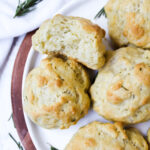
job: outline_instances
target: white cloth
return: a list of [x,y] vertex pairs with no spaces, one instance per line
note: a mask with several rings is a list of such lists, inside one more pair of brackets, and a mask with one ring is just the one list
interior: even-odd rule
[[[18,50],[23,39],[26,33],[35,29],[45,20],[49,18],[67,3],[71,3],[69,2],[74,1],[76,0],[44,0],[36,6],[36,9],[25,16],[13,18],[16,8],[18,1],[19,0],[0,0],[0,97],[1,95],[0,102],[0,150],[18,150],[18,147],[16,145],[8,135],[9,131],[14,136],[17,141],[19,141],[19,139],[16,131],[13,124],[12,120],[8,121],[8,119],[12,112],[11,101],[11,91],[10,93],[11,85],[11,77],[14,63]],[[16,37],[18,38],[13,38]]]
[[[16,8],[18,1],[19,0],[1,0],[0,3],[0,39],[15,37],[33,30],[38,27],[41,23],[42,22],[48,18],[49,18],[59,9],[66,3],[66,0],[48,0],[44,0],[37,5],[35,10],[30,13],[29,13],[22,17],[18,17],[14,18],[13,17],[15,13]],[[67,0],[68,1],[70,0]]]
[[[18,150],[18,148],[14,142],[8,135],[9,131],[11,133],[18,142],[20,142],[20,141],[15,128],[14,127],[12,119],[11,118],[9,122],[8,120],[12,112],[10,89],[11,91],[11,78],[14,62],[16,56],[20,45],[22,41],[24,36],[21,37],[14,40],[9,39],[0,41],[0,60],[2,57],[4,58],[2,62],[1,60],[0,67],[0,96],[1,94],[0,103],[0,150]],[[17,42],[16,43],[13,48],[11,45],[12,41],[14,43],[13,41]],[[4,52],[6,53],[3,53]]]

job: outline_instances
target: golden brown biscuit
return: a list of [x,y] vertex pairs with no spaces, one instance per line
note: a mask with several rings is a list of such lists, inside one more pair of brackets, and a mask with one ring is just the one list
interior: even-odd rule
[[110,36],[114,41],[114,42],[120,46],[129,44],[130,43],[131,43],[139,47],[146,48],[150,48],[150,20],[149,16],[150,12],[150,1],[148,0],[122,0],[124,1],[118,0],[109,0],[105,7],[105,11],[107,15],[108,21],[108,27]]
[[110,120],[123,122],[131,124],[145,121],[150,119],[150,51],[146,50],[144,51],[141,49],[129,47],[124,47],[126,48],[121,48],[117,50],[110,56],[105,65],[99,72],[95,82],[92,86],[90,90],[91,96],[94,104],[94,110],[104,117]]
[[137,129],[133,128],[124,129],[121,123],[117,123],[113,124],[107,123],[93,122],[79,129],[75,135],[73,137],[69,143],[66,147],[65,150],[148,150],[148,146],[145,140],[142,135],[141,135]]
[[73,60],[67,60],[60,58],[52,57],[54,58],[49,58],[42,60],[40,66],[32,70],[28,75],[25,82],[24,91],[23,96],[24,94],[24,109],[32,121],[41,126],[45,128],[67,128],[72,125],[77,123],[78,120],[88,113],[88,111],[90,104],[90,100],[87,91],[89,87],[90,83],[89,78],[82,66],[77,63]]
[[104,55],[105,51],[105,47],[102,42],[102,39],[105,35],[105,31],[98,26],[98,25],[94,24],[89,20],[83,18],[77,17],[73,17],[69,16],[69,17],[61,15],[55,15],[53,19],[45,21],[33,36],[32,39],[32,44],[34,49],[42,53],[50,55],[58,54],[62,54],[72,58],[92,69],[98,69],[104,65],[105,59]]

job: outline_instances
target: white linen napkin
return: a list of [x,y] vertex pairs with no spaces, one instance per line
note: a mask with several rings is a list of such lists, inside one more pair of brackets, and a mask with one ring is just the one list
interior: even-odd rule
[[18,0],[0,0],[0,39],[15,37],[33,30],[39,26],[42,22],[48,18],[50,18],[54,13],[68,2],[73,1],[71,0],[44,0],[38,4],[37,5],[35,10],[25,15],[25,16],[13,18],[16,8],[18,4]]

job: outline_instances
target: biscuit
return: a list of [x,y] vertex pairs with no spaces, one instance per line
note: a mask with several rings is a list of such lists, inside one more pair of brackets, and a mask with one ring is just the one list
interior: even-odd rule
[[123,123],[132,124],[149,120],[150,118],[150,51],[144,50],[138,48],[126,47],[125,48],[121,48],[112,53],[111,54],[104,67],[100,70],[96,79],[90,90],[91,95],[94,105],[93,103],[94,110],[107,119],[114,121],[125,122]]
[[32,70],[28,75],[25,82],[24,90],[23,94],[24,100],[24,110],[32,121],[42,127],[47,128],[60,128],[62,129],[67,128],[72,125],[77,123],[78,120],[88,113],[88,111],[90,104],[90,99],[87,93],[90,83],[89,78],[82,66],[77,63],[73,60],[53,57],[54,58],[47,58],[41,61],[40,66]]
[[61,15],[57,15],[52,19],[48,20],[43,23],[33,36],[32,39],[32,44],[34,49],[42,53],[50,55],[61,54],[76,60],[77,61],[92,69],[98,69],[104,65],[105,59],[104,55],[105,51],[105,47],[102,42],[102,39],[105,35],[105,31],[98,26],[98,25],[94,24],[89,20],[83,18],[77,17],[73,17],[69,16],[69,17]]
[[65,150],[148,150],[148,146],[145,140],[142,135],[141,135],[137,129],[133,128],[124,129],[121,123],[109,124],[111,123],[103,123],[97,122],[95,121],[79,129],[75,135],[73,137],[69,143],[66,147]]
[[108,22],[108,27],[110,36],[113,40],[118,46],[127,45],[130,43],[142,48],[150,48],[150,20],[149,16],[150,12],[150,1],[148,0],[122,0],[124,1],[118,0],[109,0],[105,7],[105,11],[107,16]]

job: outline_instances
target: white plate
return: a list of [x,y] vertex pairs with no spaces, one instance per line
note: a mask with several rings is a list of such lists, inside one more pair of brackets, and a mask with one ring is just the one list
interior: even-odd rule
[[[49,143],[60,150],[63,150],[75,132],[81,127],[95,120],[97,120],[103,122],[108,122],[108,121],[98,115],[94,111],[90,110],[89,111],[89,112],[85,117],[80,120],[79,120],[77,124],[72,126],[68,129],[62,130],[58,129],[54,129],[48,130],[49,129],[44,129],[36,125],[24,114],[25,116],[25,120],[31,137],[34,144],[37,149],[38,150],[49,150],[50,148]],[[105,41],[105,42],[107,49],[111,49],[110,44],[111,46],[110,40],[108,34],[107,24],[107,20],[103,15],[100,19],[94,20],[94,17],[99,10],[105,5],[108,0],[77,0],[69,4],[58,12],[59,13],[69,16],[71,15],[74,16],[78,16],[90,19],[91,20],[101,26],[106,32],[106,37],[107,41]],[[47,56],[40,55],[40,54],[36,52],[31,48],[30,52],[29,53],[25,67],[23,78],[23,84],[24,86],[24,81],[29,71],[35,67],[39,65],[40,60]],[[134,126],[138,128],[145,136],[148,129],[150,125],[150,121],[147,122],[135,125]]]

